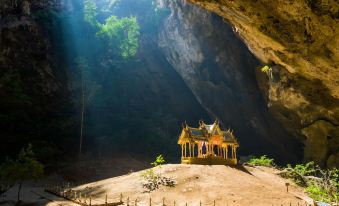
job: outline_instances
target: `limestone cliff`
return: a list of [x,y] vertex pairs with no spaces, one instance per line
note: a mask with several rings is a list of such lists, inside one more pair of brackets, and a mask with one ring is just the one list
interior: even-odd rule
[[286,129],[299,141],[304,144],[304,160],[315,160],[319,165],[331,167],[339,165],[339,80],[339,61],[338,14],[339,2],[332,0],[307,0],[293,1],[279,0],[275,1],[261,0],[189,0],[189,1],[215,13],[224,18],[233,28],[236,33],[253,53],[257,57],[265,64],[271,66],[270,75],[266,75],[253,67],[248,69],[256,70],[257,81],[265,97],[270,113],[283,124]]
[[170,9],[170,15],[165,21],[160,33],[158,42],[159,46],[174,69],[178,72],[199,102],[208,112],[212,119],[217,118],[222,122],[223,127],[229,127],[233,129],[241,144],[240,150],[241,155],[256,154],[270,154],[281,160],[294,161],[298,160],[301,155],[301,147],[293,137],[271,116],[266,107],[256,80],[255,69],[261,64],[251,53],[246,46],[234,33],[231,27],[223,22],[222,18],[197,6],[192,5],[183,0],[170,1],[165,0],[159,2],[160,6]]

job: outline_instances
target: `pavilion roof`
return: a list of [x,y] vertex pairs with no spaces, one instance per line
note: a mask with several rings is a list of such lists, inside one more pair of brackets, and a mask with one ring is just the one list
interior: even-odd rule
[[204,125],[206,129],[210,134],[212,132],[215,127],[215,124],[209,125],[204,124],[206,125]]
[[200,123],[200,127],[198,128],[190,127],[186,124],[185,130],[188,135],[188,138],[192,138],[193,140],[208,141],[211,136],[212,135],[216,135],[220,134],[222,139],[222,142],[227,143],[235,144],[239,145],[236,139],[231,130],[223,131],[220,130],[218,121],[216,121],[212,124],[206,124],[202,121],[198,123]]
[[187,127],[187,129],[191,138],[199,140],[207,140],[208,136],[207,138],[206,132],[202,129],[198,128]]
[[230,131],[222,131],[223,135],[223,140],[224,142],[233,143],[237,143],[237,142],[233,135]]

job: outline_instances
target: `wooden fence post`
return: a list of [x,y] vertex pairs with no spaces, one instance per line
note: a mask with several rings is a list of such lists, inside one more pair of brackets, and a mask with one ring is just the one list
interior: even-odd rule
[[137,206],[137,199],[135,199],[135,202],[134,206]]
[[75,190],[74,192],[74,199],[76,200],[77,197],[76,192]]
[[89,205],[91,206],[91,197],[90,195],[89,201]]
[[162,201],[162,205],[165,206],[165,198],[163,196]]
[[123,197],[121,192],[120,197],[120,202],[122,202],[122,199]]
[[174,199],[174,206],[176,206],[176,203]]
[[285,184],[286,187],[286,191],[289,192],[289,185],[290,185],[287,181]]
[[200,200],[199,205],[201,206],[202,205]]
[[105,200],[105,205],[107,205],[107,195],[106,193]]
[[151,197],[149,200],[149,206],[153,205],[152,204]]
[[213,204],[215,206],[215,201],[214,199]]
[[127,197],[127,206],[129,206],[129,197]]

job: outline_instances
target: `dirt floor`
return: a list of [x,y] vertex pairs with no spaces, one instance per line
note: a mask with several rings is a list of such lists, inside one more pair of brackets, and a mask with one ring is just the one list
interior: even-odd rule
[[[176,183],[175,187],[168,187],[162,186],[157,190],[150,192],[146,192],[142,185],[143,180],[141,176],[142,171],[127,174],[82,185],[74,188],[77,192],[78,199],[81,192],[81,200],[85,201],[85,193],[87,203],[90,195],[93,204],[103,204],[107,195],[107,202],[117,202],[120,198],[121,193],[126,206],[128,197],[129,201],[129,205],[135,205],[136,200],[138,205],[148,205],[151,198],[152,206],[161,205],[164,200],[165,205],[170,205],[183,206],[187,204],[188,206],[199,205],[201,200],[201,205],[213,205],[215,200],[215,206],[270,206],[275,205],[279,206],[283,205],[288,206],[306,205],[311,205],[312,200],[304,193],[302,188],[295,186],[292,182],[287,193],[285,183],[289,181],[276,175],[277,170],[271,168],[261,167],[246,167],[234,168],[226,166],[220,166],[168,164],[154,170],[155,172],[167,177],[172,178]],[[74,203],[58,198],[43,191],[41,182],[39,186],[32,185],[24,187],[23,196],[24,202],[33,202],[37,205],[60,206],[76,205]],[[16,188],[12,188],[8,193],[6,199],[10,199],[15,200]],[[57,182],[56,178],[53,182]]]
[[168,187],[162,186],[158,189],[149,193],[141,186],[143,180],[141,176],[142,171],[133,173],[88,184],[77,187],[76,190],[89,192],[96,203],[104,203],[106,194],[108,197],[108,202],[118,199],[121,192],[126,203],[128,196],[131,205],[135,205],[135,200],[137,200],[137,205],[149,205],[150,197],[153,205],[162,205],[163,198],[166,205],[174,205],[174,201],[179,205],[199,205],[201,200],[202,205],[213,205],[215,200],[215,205],[246,206],[298,205],[305,205],[305,201],[312,202],[312,200],[304,193],[302,188],[295,186],[292,182],[287,193],[285,184],[287,180],[280,177],[275,174],[277,171],[271,168],[261,167],[243,167],[239,169],[226,166],[217,166],[169,164],[155,170],[160,173],[164,176],[174,179],[176,183],[175,187]]

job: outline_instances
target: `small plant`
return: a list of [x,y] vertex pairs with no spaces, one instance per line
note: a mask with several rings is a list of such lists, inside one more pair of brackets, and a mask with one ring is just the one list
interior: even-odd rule
[[262,67],[261,70],[262,72],[267,73],[269,71],[270,67],[266,65],[267,66]]
[[159,166],[160,168],[162,164],[163,165],[165,162],[165,160],[163,156],[162,155],[158,155],[160,156],[157,156],[155,161],[150,164],[156,167]]
[[[170,178],[164,177],[159,173],[160,174],[155,173],[153,169],[152,168],[144,171],[141,175],[144,181],[142,184],[143,187],[148,190],[148,192],[158,189],[160,185],[166,186],[173,187],[175,186],[175,182]],[[164,156],[160,155],[158,156],[157,156],[155,161],[150,164],[154,166],[160,168],[165,162]]]
[[263,166],[270,167],[274,166],[274,160],[269,158],[265,155],[264,155],[260,157],[252,157],[248,162],[248,164],[258,166]]

